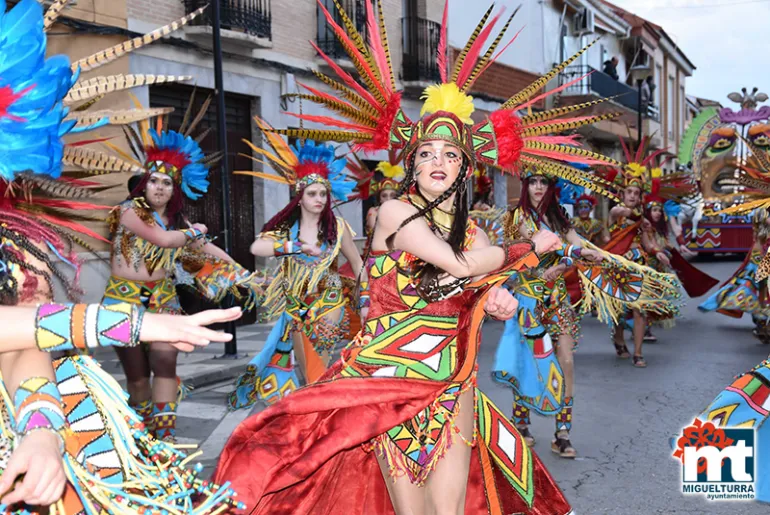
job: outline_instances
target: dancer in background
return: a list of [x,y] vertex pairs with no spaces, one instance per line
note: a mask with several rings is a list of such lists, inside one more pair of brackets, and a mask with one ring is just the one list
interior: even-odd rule
[[251,247],[252,255],[280,258],[280,265],[269,286],[264,306],[266,320],[277,320],[261,352],[250,362],[247,372],[237,379],[235,390],[229,395],[228,404],[231,409],[247,408],[258,400],[273,404],[300,386],[297,370],[301,372],[305,383],[315,382],[325,371],[337,346],[348,332],[349,320],[344,309],[350,297],[360,297],[359,308],[364,309],[368,302],[366,293],[345,296],[337,262],[340,253],[346,258],[356,274],[362,269],[362,260],[353,241],[353,234],[347,222],[332,212],[332,201],[346,201],[355,186],[346,173],[346,159],[337,159],[332,145],[318,144],[310,140],[290,146],[263,120],[255,118],[273,152],[249,145],[257,155],[265,157],[279,176],[256,172],[237,172],[284,183],[292,188],[294,196],[288,205],[267,222]]
[[[135,346],[141,337],[153,336],[152,317],[143,325],[143,309],[133,305],[91,306],[51,303],[55,282],[61,283],[69,300],[78,299],[81,264],[75,245],[91,249],[85,238],[102,238],[81,223],[99,218],[88,215],[106,209],[92,200],[104,186],[92,180],[74,179],[63,169],[63,163],[76,167],[78,174],[131,169],[122,159],[86,148],[89,139],[75,141],[76,134],[112,124],[143,119],[154,114],[145,110],[93,111],[93,98],[144,80],[120,81],[110,76],[98,76],[86,82],[77,82],[78,67],[93,69],[161,37],[195,17],[200,11],[155,32],[86,57],[72,66],[65,55],[47,57],[46,30],[52,26],[66,2],[55,2],[44,16],[42,5],[34,0],[22,0],[10,9],[0,5],[0,86],[5,104],[0,114],[3,136],[0,140],[0,281],[0,317],[14,319],[3,323],[3,339],[15,339],[0,355],[0,393],[5,401],[0,404],[0,490],[4,512],[16,513],[45,510],[64,515],[103,513],[140,514],[150,512],[209,514],[236,504],[230,489],[204,483],[196,477],[200,469],[189,470],[182,464],[186,456],[148,434],[136,414],[127,405],[119,385],[90,356],[77,354],[101,346]],[[169,335],[202,345],[201,336],[218,342],[229,339],[195,329],[189,319]],[[217,315],[200,315],[198,322],[238,319],[235,310]],[[74,352],[53,362],[47,352]],[[155,334],[169,321],[155,320]],[[30,333],[34,334],[37,349],[29,345]],[[66,134],[73,137],[66,145],[62,139]],[[174,343],[187,351],[190,345]],[[30,315],[38,304],[36,318]]]
[[[159,120],[152,129],[146,121],[139,122],[139,132],[126,131],[130,149],[134,152],[133,165],[144,170],[142,177],[131,192],[130,199],[114,209],[108,219],[112,238],[111,273],[102,302],[107,305],[126,302],[139,305],[155,313],[182,313],[175,285],[190,273],[195,275],[187,280],[197,287],[202,294],[214,302],[220,302],[229,291],[239,297],[239,286],[249,289],[249,307],[253,305],[260,294],[258,285],[252,274],[233,261],[226,253],[205,239],[207,228],[201,224],[192,224],[183,216],[184,196],[195,201],[207,190],[209,168],[219,160],[218,154],[206,156],[192,135],[201,116],[192,116],[192,97],[185,121],[179,132],[169,129]],[[143,417],[145,424],[158,438],[173,442],[176,437],[176,410],[181,398],[176,370],[178,350],[159,340],[146,346],[116,349],[126,376],[131,405]]]
[[366,232],[367,236],[371,234],[375,226],[379,207],[386,202],[397,197],[404,175],[404,171],[400,152],[389,152],[389,160],[379,162],[375,170],[383,175],[383,179],[374,183],[370,189],[371,193],[376,194],[376,205],[367,211],[366,220]]
[[[438,68],[443,82],[426,88],[421,118],[411,122],[402,110],[389,62],[381,10],[367,2],[368,45],[343,12],[344,30],[323,6],[319,8],[361,73],[357,81],[321,52],[322,58],[340,73],[340,82],[324,77],[345,99],[316,95],[315,100],[347,118],[343,121],[330,116],[310,116],[306,119],[344,130],[289,129],[276,131],[287,136],[355,142],[358,151],[404,147],[404,195],[381,206],[366,265],[371,284],[371,306],[360,336],[318,382],[306,386],[241,424],[225,446],[214,479],[229,479],[253,513],[288,514],[314,513],[320,504],[329,511],[355,515],[423,513],[511,513],[563,515],[571,512],[568,502],[512,424],[475,385],[481,324],[486,314],[504,320],[514,315],[516,303],[500,286],[518,270],[537,264],[536,256],[561,247],[558,239],[547,230],[505,247],[490,246],[484,234],[468,221],[468,182],[478,162],[512,171],[539,164],[559,175],[583,177],[583,173],[561,163],[579,159],[589,164],[615,162],[609,158],[566,144],[574,140],[553,133],[593,123],[603,117],[587,116],[563,122],[564,109],[528,114],[528,108],[548,81],[540,78],[478,124],[473,123],[474,103],[468,92],[483,69],[491,62],[506,29],[493,38],[486,14],[451,72],[443,57],[449,43],[445,24],[440,31]],[[490,39],[490,47],[483,55],[478,52]]]
[[503,243],[504,234],[502,221],[507,211],[504,207],[495,207],[494,200],[493,181],[487,174],[486,167],[482,165],[476,167],[473,176],[474,193],[473,200],[473,208],[469,213],[470,219],[478,226],[480,230],[484,231],[489,239],[491,244],[495,245],[499,245]]
[[574,205],[577,217],[572,219],[572,225],[575,231],[583,238],[593,244],[601,247],[608,242],[610,238],[607,229],[602,222],[592,217],[592,213],[598,202],[596,198],[583,192],[576,200]]

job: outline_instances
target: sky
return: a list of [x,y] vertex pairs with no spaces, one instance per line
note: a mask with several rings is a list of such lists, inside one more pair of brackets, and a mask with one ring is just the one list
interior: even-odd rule
[[728,93],[747,87],[749,91],[755,86],[770,95],[770,65],[767,61],[768,39],[770,32],[770,0],[609,0],[615,4],[661,26],[696,67],[692,77],[688,78],[686,84],[687,94],[719,101],[726,106],[734,105],[726,97]]

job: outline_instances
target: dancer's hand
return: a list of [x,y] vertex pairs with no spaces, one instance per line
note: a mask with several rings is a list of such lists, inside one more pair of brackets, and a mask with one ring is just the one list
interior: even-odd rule
[[652,225],[650,221],[646,218],[645,217],[642,221],[641,226],[642,230],[647,231],[653,230],[652,229]]
[[679,252],[684,256],[689,257],[693,257],[697,255],[697,253],[688,248],[686,245],[682,244],[683,245],[679,245]]
[[486,301],[484,309],[491,316],[499,320],[508,320],[514,316],[519,302],[505,289],[499,286],[491,289]]
[[535,252],[539,255],[556,250],[562,247],[562,243],[559,237],[552,232],[545,230],[541,230],[534,235],[531,239],[535,246]]
[[591,249],[582,248],[581,253],[581,257],[587,260],[595,263],[599,263],[604,260],[604,256],[598,251]]
[[205,327],[212,324],[233,321],[241,317],[242,312],[239,306],[225,310],[208,310],[191,316],[145,313],[140,333],[140,340],[144,342],[167,342],[177,349],[183,352],[191,352],[195,346],[205,346],[212,342],[228,342],[233,338],[230,334],[209,329]]
[[205,233],[206,235],[208,230],[206,225],[199,223],[192,224],[191,228],[201,231],[201,233],[205,235]]
[[556,264],[546,270],[543,274],[542,278],[547,282],[553,281],[566,271],[567,266],[563,264]]
[[668,257],[664,252],[660,251],[656,254],[657,259],[664,265],[668,267],[669,266],[671,265],[670,261]]
[[[25,435],[19,446],[12,454],[7,467],[0,478],[0,494],[5,494],[0,501],[5,505],[11,505],[21,502],[31,505],[40,506],[47,506],[56,502],[62,497],[66,483],[66,476],[64,471],[59,438],[53,433],[43,430],[38,430]],[[24,478],[15,483],[16,478],[24,474]]]
[[302,252],[307,255],[316,257],[321,255],[322,251],[321,248],[316,245],[306,244],[302,244],[301,249]]

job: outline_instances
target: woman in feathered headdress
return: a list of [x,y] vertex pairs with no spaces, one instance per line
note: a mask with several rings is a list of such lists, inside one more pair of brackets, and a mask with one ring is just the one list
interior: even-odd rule
[[[208,105],[207,100],[196,117],[192,116],[193,94],[180,131],[168,129],[160,117],[153,128],[148,121],[139,121],[139,131],[126,127],[126,137],[134,156],[125,155],[126,160],[143,172],[130,194],[130,199],[114,208],[108,220],[112,237],[111,273],[103,299],[105,305],[127,302],[141,306],[153,313],[182,313],[174,285],[184,282],[191,283],[209,300],[220,302],[228,292],[240,297],[239,286],[249,290],[249,308],[260,291],[256,279],[219,248],[205,240],[207,229],[203,224],[191,224],[183,215],[184,197],[195,200],[207,191],[209,168],[219,160],[218,154],[204,155],[198,141],[192,136]],[[126,374],[131,406],[143,417],[145,424],[158,438],[174,442],[176,435],[176,410],[181,397],[176,370],[178,351],[164,342],[154,342],[147,347],[116,349]],[[118,153],[119,148],[109,144]]]
[[255,121],[262,130],[272,152],[248,143],[254,153],[266,159],[253,158],[258,162],[269,165],[278,172],[279,176],[258,172],[236,172],[288,184],[292,189],[293,196],[289,204],[267,222],[251,247],[252,255],[280,258],[280,266],[268,289],[263,309],[267,320],[277,319],[263,349],[250,363],[247,372],[239,378],[228,400],[231,409],[250,407],[258,400],[273,404],[300,386],[294,359],[306,383],[315,382],[326,370],[339,343],[348,332],[349,316],[345,308],[350,296],[359,298],[357,309],[365,309],[367,304],[366,292],[359,296],[347,291],[338,271],[338,258],[341,253],[349,262],[354,273],[358,274],[362,267],[361,257],[353,241],[353,233],[346,221],[332,212],[332,201],[343,202],[351,195],[356,184],[346,172],[347,161],[343,158],[336,158],[334,146],[310,141],[298,142],[291,147],[279,136],[272,133],[269,125],[257,117]]
[[538,163],[555,175],[583,178],[586,174],[562,162],[615,163],[609,158],[572,146],[574,138],[554,135],[562,130],[592,123],[601,117],[559,118],[589,104],[536,113],[527,112],[547,82],[577,57],[571,58],[506,102],[486,119],[473,123],[474,103],[468,92],[480,74],[492,61],[506,29],[483,51],[499,15],[490,20],[491,7],[450,71],[446,68],[447,35],[445,22],[440,36],[438,65],[443,83],[426,88],[420,120],[410,121],[400,107],[400,96],[390,64],[382,10],[367,3],[368,43],[360,36],[348,15],[340,10],[341,28],[319,2],[320,9],[347,51],[360,76],[356,79],[320,52],[340,81],[321,75],[321,80],[339,93],[340,98],[307,86],[302,98],[319,102],[348,120],[325,116],[299,115],[303,120],[341,128],[337,130],[291,129],[275,131],[297,137],[356,143],[355,151],[404,147],[404,195],[381,206],[365,262],[370,283],[371,306],[361,334],[318,382],[296,392],[238,427],[222,453],[214,480],[229,479],[254,513],[311,513],[320,502],[328,509],[354,514],[406,513],[417,508],[438,513],[460,513],[466,505],[475,513],[518,513],[562,515],[570,512],[569,505],[536,456],[530,452],[513,425],[475,385],[480,327],[485,314],[506,320],[514,315],[516,303],[500,286],[519,269],[536,264],[536,254],[553,250],[560,244],[554,234],[543,230],[530,240],[494,247],[468,218],[468,182],[479,162],[513,172]]
[[[152,76],[100,76],[87,81],[77,81],[80,69],[93,69],[165,35],[193,18],[198,12],[150,34],[117,45],[71,65],[65,55],[46,57],[46,32],[68,2],[55,1],[45,14],[36,0],[21,0],[10,10],[0,5],[0,162],[0,303],[13,308],[3,308],[3,338],[15,338],[0,356],[0,393],[5,401],[0,404],[0,458],[2,503],[6,513],[29,513],[33,506],[50,506],[50,512],[67,515],[105,513],[212,513],[224,502],[234,505],[231,490],[207,486],[182,464],[183,454],[149,436],[136,414],[127,405],[119,385],[89,356],[77,354],[100,346],[132,346],[174,324],[176,329],[169,332],[176,346],[187,351],[212,333],[195,329],[200,323],[238,318],[238,312],[209,313],[192,319],[173,321],[144,316],[144,310],[124,303],[111,306],[52,303],[54,280],[61,282],[70,301],[78,298],[80,264],[74,245],[91,248],[83,237],[102,238],[80,223],[105,207],[89,201],[101,187],[97,182],[71,177],[62,164],[78,167],[76,173],[128,170],[123,160],[85,148],[89,140],[65,144],[63,137],[107,125],[127,123],[152,115],[152,111],[89,111],[93,98],[114,91],[166,79]],[[76,352],[52,363],[48,352]],[[204,503],[193,507],[193,496],[202,487]],[[27,345],[33,332],[37,350]],[[35,317],[28,306],[39,304]],[[85,101],[70,114],[69,107]]]

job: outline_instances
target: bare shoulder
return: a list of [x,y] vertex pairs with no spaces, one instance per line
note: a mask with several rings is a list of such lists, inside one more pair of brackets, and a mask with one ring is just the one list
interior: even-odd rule
[[418,212],[418,210],[413,206],[405,202],[396,199],[387,201],[380,206],[378,214],[378,226],[386,228],[396,228],[405,220],[409,217]]

